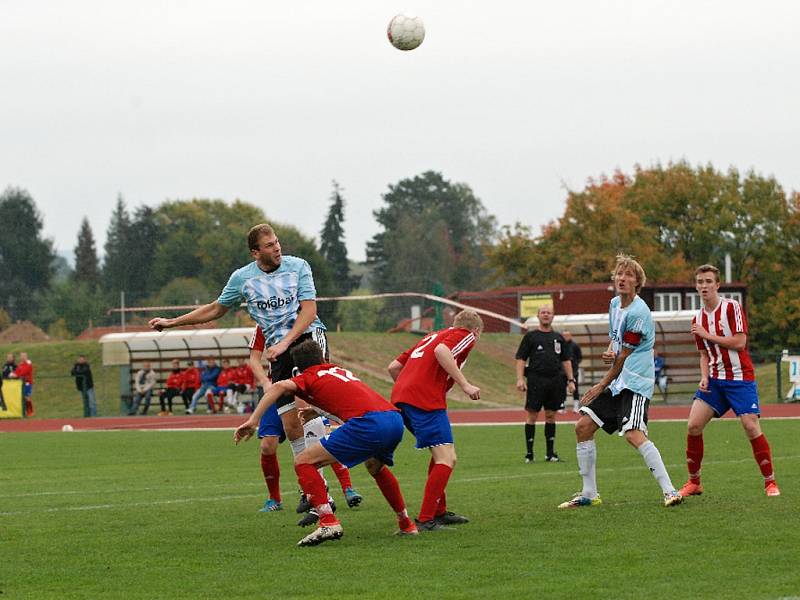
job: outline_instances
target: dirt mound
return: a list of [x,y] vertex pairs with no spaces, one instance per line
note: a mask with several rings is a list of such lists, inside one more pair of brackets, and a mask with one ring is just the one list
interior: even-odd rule
[[50,338],[44,331],[29,321],[21,321],[12,325],[0,333],[0,343],[23,343],[48,341]]

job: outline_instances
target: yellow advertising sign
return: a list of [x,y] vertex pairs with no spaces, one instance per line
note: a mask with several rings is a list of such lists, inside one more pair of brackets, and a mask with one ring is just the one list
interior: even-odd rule
[[23,418],[23,412],[22,380],[16,379],[6,379],[2,381],[2,388],[0,388],[0,419],[7,418]]
[[553,304],[552,296],[549,294],[524,294],[520,296],[520,316],[523,320],[537,315],[539,308],[546,305],[552,306]]

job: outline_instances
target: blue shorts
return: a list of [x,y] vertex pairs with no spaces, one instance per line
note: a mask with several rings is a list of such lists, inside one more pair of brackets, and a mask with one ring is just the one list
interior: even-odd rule
[[721,417],[731,408],[738,417],[744,414],[760,414],[756,381],[746,381],[724,380],[709,378],[709,392],[696,391],[695,398],[704,401],[716,412],[717,416]]
[[32,384],[30,383],[23,383],[23,397],[27,398],[31,396],[32,394]]
[[451,426],[446,409],[440,409],[429,411],[404,403],[399,403],[395,406],[400,409],[405,426],[416,437],[416,449],[423,449],[435,446],[454,443]]
[[340,463],[350,468],[371,458],[376,458],[389,467],[393,465],[393,452],[402,439],[403,431],[403,421],[401,415],[396,411],[371,411],[362,416],[351,419],[346,422],[320,441],[323,447]]
[[261,417],[258,430],[258,438],[261,439],[268,436],[275,436],[280,438],[278,443],[282,443],[286,438],[281,419],[278,413],[277,405],[273,404]]

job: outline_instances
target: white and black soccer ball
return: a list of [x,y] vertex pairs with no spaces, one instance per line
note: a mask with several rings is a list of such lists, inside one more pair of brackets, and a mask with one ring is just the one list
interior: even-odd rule
[[425,30],[423,22],[419,17],[400,13],[393,17],[389,23],[387,30],[387,35],[389,40],[395,48],[405,51],[412,50],[418,47],[424,39],[425,35]]

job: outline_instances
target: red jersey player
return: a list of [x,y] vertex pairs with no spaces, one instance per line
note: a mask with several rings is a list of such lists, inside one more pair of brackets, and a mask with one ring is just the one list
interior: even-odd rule
[[692,321],[691,330],[700,353],[701,378],[689,416],[686,454],[689,479],[680,491],[681,496],[700,495],[704,491],[699,478],[704,449],[702,432],[713,416],[720,417],[731,408],[737,415],[751,444],[754,457],[764,478],[766,496],[780,496],[780,490],[775,480],[770,446],[760,427],[759,418],[759,402],[753,366],[746,348],[747,338],[747,323],[743,310],[737,301],[720,297],[718,291],[720,286],[719,269],[709,264],[698,267],[695,273],[696,288],[703,305]]
[[480,399],[480,389],[468,382],[460,369],[480,336],[484,325],[480,316],[472,310],[464,310],[455,316],[453,327],[429,334],[403,353],[389,365],[388,370],[395,382],[391,397],[393,403],[401,410],[406,427],[415,435],[417,449],[428,448],[432,454],[422,503],[417,520],[417,527],[424,532],[442,529],[443,525],[467,523],[469,519],[446,510],[445,488],[456,462],[456,456],[451,426],[447,415],[446,394],[455,382],[473,400]]
[[403,421],[397,409],[345,368],[325,362],[321,347],[313,340],[306,340],[291,349],[292,359],[301,373],[292,378],[274,383],[263,396],[253,414],[234,433],[234,442],[249,439],[258,429],[261,417],[280,397],[288,393],[298,395],[313,408],[343,423],[328,436],[309,446],[295,456],[295,470],[304,493],[309,497],[319,517],[320,527],[297,543],[301,546],[316,545],[328,540],[340,539],[343,534],[342,526],[333,513],[324,481],[317,468],[337,462],[350,467],[363,462],[397,516],[401,535],[412,535],[418,533],[414,524],[409,518],[397,479],[385,465],[393,465],[393,453],[403,436]]

